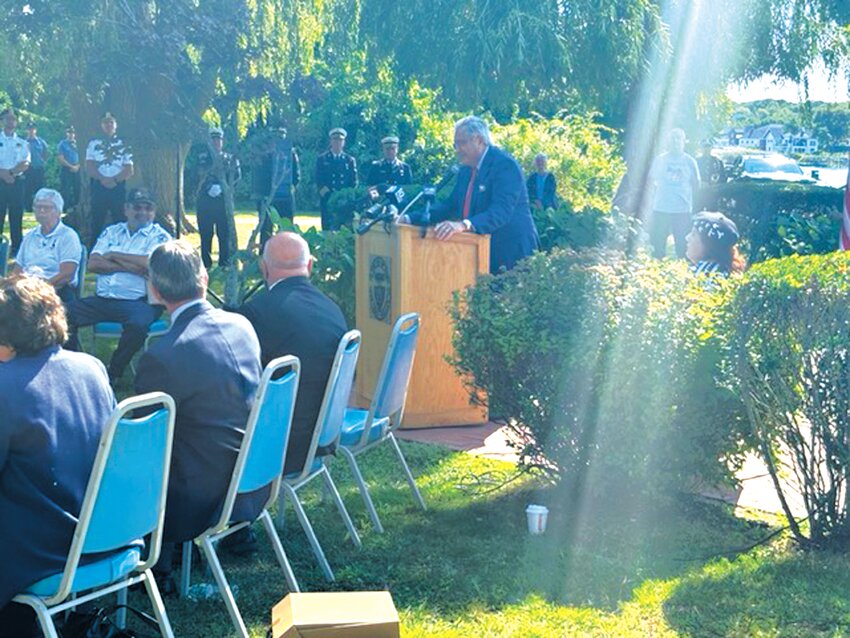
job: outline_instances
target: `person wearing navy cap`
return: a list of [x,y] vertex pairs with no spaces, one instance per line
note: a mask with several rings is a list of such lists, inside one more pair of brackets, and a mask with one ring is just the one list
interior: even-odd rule
[[205,267],[209,269],[212,265],[211,251],[213,234],[218,236],[219,266],[228,265],[230,254],[230,226],[227,218],[223,186],[233,187],[241,178],[241,169],[238,159],[231,154],[223,151],[224,137],[223,130],[217,126],[209,130],[210,144],[203,149],[198,157],[198,166],[202,176],[198,186],[196,207],[198,227],[201,239],[201,256]]
[[383,155],[383,159],[372,161],[367,182],[370,186],[382,191],[392,185],[407,185],[413,182],[411,169],[408,164],[398,159],[399,143],[399,138],[395,136],[388,136],[381,139]]
[[745,263],[738,250],[737,245],[740,237],[736,224],[722,213],[703,211],[694,216],[691,231],[686,237],[687,246],[686,256],[692,265],[692,269],[695,274],[708,274],[715,273],[726,275],[744,270]]
[[350,221],[353,213],[347,212],[343,215],[331,215],[328,206],[329,197],[335,192],[344,188],[352,188],[358,185],[357,167],[355,158],[347,154],[343,150],[347,136],[345,129],[337,127],[332,129],[329,133],[330,143],[330,150],[318,156],[316,163],[315,180],[319,193],[322,224],[322,230],[338,230],[342,224]]

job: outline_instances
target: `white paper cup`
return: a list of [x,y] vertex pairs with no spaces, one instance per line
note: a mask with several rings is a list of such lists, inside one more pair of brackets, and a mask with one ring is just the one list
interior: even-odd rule
[[526,510],[528,529],[530,534],[535,535],[539,535],[545,533],[548,516],[548,508],[545,506],[532,504],[528,506]]

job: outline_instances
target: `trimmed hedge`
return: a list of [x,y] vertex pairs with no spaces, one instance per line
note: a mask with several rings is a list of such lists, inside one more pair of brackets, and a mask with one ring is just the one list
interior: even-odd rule
[[744,247],[751,263],[793,254],[823,254],[837,249],[841,217],[843,190],[809,185],[778,182],[734,181],[709,187],[701,193],[698,202],[698,209],[722,211],[735,221],[741,232]]
[[[732,480],[732,472],[746,447],[743,406],[729,391],[716,382],[720,360],[720,342],[715,336],[716,308],[730,288],[722,284],[706,291],[682,263],[625,260],[621,254],[593,250],[580,252],[556,249],[549,254],[536,254],[506,275],[482,278],[477,285],[458,295],[452,311],[455,324],[455,366],[493,399],[492,409],[505,417],[520,443],[521,464],[540,469],[554,480],[567,479],[594,491],[643,492],[661,494],[694,487],[695,482],[719,483]],[[484,401],[484,395],[473,394],[476,401]]]
[[[455,366],[468,380],[473,401],[492,400],[491,409],[505,417],[516,436],[522,465],[578,486],[581,494],[658,495],[734,480],[734,474],[746,451],[757,451],[769,469],[793,534],[803,546],[850,547],[850,303],[850,255],[843,253],[773,259],[756,265],[747,274],[727,279],[692,275],[683,262],[627,261],[620,254],[593,250],[577,252],[555,249],[549,254],[537,254],[504,276],[482,277],[476,285],[457,295],[453,306]],[[790,504],[794,483],[803,496],[806,523],[797,520]]]

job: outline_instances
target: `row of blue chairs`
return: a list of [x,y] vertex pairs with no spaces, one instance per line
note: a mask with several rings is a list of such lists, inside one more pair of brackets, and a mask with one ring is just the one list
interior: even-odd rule
[[[362,339],[357,330],[346,333],[339,345],[303,471],[283,476],[284,462],[300,375],[300,362],[292,355],[276,359],[266,365],[218,521],[195,540],[203,552],[238,635],[247,638],[248,633],[216,551],[216,542],[250,525],[255,521],[230,521],[237,496],[271,486],[268,499],[258,517],[270,541],[290,591],[301,591],[269,512],[281,493],[291,502],[325,576],[333,581],[333,573],[298,496],[298,490],[321,476],[358,548],[361,541],[331,477],[327,456],[318,457],[318,449],[337,447],[349,462],[372,522],[378,532],[383,530],[355,457],[384,442],[391,442],[420,507],[426,507],[393,432],[400,426],[418,337],[419,316],[413,312],[400,318],[395,324],[371,406],[367,411],[347,407]],[[126,588],[140,582],[144,583],[163,637],[174,636],[151,569],[159,558],[175,409],[172,398],[163,393],[153,393],[121,401],[104,431],[63,573],[38,581],[14,600],[34,607],[45,637],[58,638],[52,618],[59,612],[118,591],[120,601],[126,599]],[[190,584],[192,544],[184,544],[180,591],[185,596]],[[145,418],[131,418],[136,409],[159,407]],[[103,552],[108,556],[92,562],[82,561],[83,556]],[[148,535],[148,555],[143,557],[143,540]],[[284,503],[278,507],[279,522],[283,520]]]

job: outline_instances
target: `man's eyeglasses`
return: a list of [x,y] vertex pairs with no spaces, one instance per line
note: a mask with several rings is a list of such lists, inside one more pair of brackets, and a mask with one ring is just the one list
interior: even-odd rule
[[139,204],[133,204],[132,208],[136,211],[154,211],[154,205],[141,203]]

